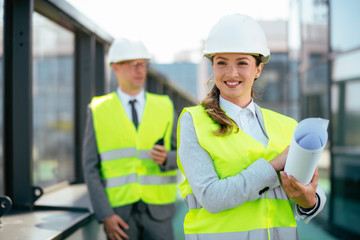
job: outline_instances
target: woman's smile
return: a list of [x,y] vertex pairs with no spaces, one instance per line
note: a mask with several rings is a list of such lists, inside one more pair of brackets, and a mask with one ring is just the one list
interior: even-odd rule
[[234,88],[241,84],[243,82],[241,81],[224,81],[225,84],[230,88]]

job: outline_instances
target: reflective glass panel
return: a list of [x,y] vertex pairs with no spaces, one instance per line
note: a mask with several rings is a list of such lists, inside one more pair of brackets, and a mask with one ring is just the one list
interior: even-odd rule
[[[356,50],[346,54],[342,54],[336,57],[333,62],[332,75],[332,80],[335,81],[341,81],[348,80],[360,77],[359,58],[360,60],[360,50]],[[359,43],[359,48],[360,46],[360,41]]]
[[339,154],[334,156],[334,178],[333,185],[334,183],[333,191],[334,189],[333,206],[332,208],[333,212],[333,218],[334,224],[348,230],[353,233],[360,234],[360,230],[359,226],[360,222],[360,191],[358,191],[360,183],[360,162],[357,156]]
[[330,123],[332,127],[332,136],[334,143],[334,144],[338,144],[341,142],[340,139],[342,134],[338,131],[342,130],[338,127],[340,119],[339,118],[339,103],[340,93],[340,89],[339,85],[335,84],[333,84],[331,88],[331,119]]
[[58,25],[46,18],[34,12],[33,21],[33,172],[33,177],[34,185],[45,187],[61,182],[74,180],[74,45],[75,38],[73,33]]
[[306,110],[306,117],[316,117],[329,118],[328,107],[329,96],[328,95],[328,80],[329,76],[328,71],[328,63],[324,62],[325,63],[319,63],[315,65],[302,74],[301,75],[303,86],[304,93],[306,93],[306,97],[304,97]]
[[359,81],[355,81],[347,82],[346,86],[345,105],[345,114],[346,112],[345,121],[346,130],[345,137],[345,141],[347,146],[356,147],[360,148],[360,94],[359,96],[360,90],[360,75],[359,77]]
[[302,39],[303,51],[313,51],[322,54],[326,54],[327,49],[328,35],[328,9],[327,5],[325,1],[311,0],[306,1],[300,1],[301,5],[301,20],[302,24],[301,29],[301,35]]
[[359,25],[360,21],[359,19],[360,5],[360,1],[356,0],[330,0],[331,12],[331,21],[331,43],[332,51],[336,52],[341,51],[346,51],[360,46],[360,36]]

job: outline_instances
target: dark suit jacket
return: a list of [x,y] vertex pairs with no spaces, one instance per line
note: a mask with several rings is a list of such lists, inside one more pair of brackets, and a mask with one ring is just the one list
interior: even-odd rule
[[[87,122],[84,136],[82,160],[83,164],[84,174],[93,210],[97,219],[101,222],[115,213],[117,214],[126,221],[129,219],[131,213],[132,205],[133,204],[115,208],[111,207],[105,192],[104,185],[100,175],[100,157],[97,148],[96,140],[93,123],[92,113],[89,106],[87,114]],[[152,217],[157,220],[164,220],[172,217],[175,213],[175,204],[161,205],[152,205],[148,204],[147,206]],[[177,118],[175,113],[172,140],[172,149],[175,149],[168,152],[168,157],[165,165],[159,167],[163,171],[173,170],[177,168],[176,158],[176,128]]]

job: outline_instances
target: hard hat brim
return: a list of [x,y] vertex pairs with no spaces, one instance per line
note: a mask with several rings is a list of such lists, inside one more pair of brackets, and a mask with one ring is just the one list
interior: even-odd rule
[[261,57],[261,61],[265,64],[267,64],[269,62],[270,56],[270,50],[269,53],[265,56],[263,55],[258,53],[242,52],[228,51],[224,51],[212,53],[204,51],[203,52],[203,56],[207,58],[211,61],[214,55],[218,54],[227,53],[233,53],[246,54],[255,56],[259,56]]

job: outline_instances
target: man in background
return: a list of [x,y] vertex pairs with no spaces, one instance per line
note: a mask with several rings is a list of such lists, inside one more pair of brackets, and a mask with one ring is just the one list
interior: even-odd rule
[[83,147],[83,157],[84,173],[93,209],[98,220],[103,223],[108,239],[114,240],[125,239],[156,239],[173,240],[172,218],[175,213],[176,183],[176,150],[176,146],[171,144],[174,122],[174,107],[168,96],[154,94],[145,92],[144,87],[146,80],[147,66],[150,55],[142,42],[126,39],[119,39],[112,44],[109,51],[110,64],[118,80],[118,91],[102,96],[93,98],[89,107]]

